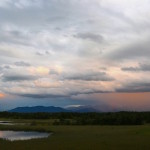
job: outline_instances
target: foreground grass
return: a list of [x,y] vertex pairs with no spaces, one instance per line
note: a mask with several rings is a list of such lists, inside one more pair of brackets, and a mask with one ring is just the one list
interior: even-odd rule
[[48,132],[52,131],[54,134],[48,138],[23,141],[18,141],[12,142],[4,140],[0,140],[0,149],[3,150],[150,150],[150,126],[146,125],[138,126],[55,126],[49,125],[48,121],[42,122],[44,121],[39,121],[34,125],[30,124],[32,125],[4,126],[0,125],[0,130],[21,130],[48,131]]

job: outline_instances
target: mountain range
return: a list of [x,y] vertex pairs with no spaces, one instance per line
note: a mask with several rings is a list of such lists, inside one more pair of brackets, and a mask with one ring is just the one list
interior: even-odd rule
[[90,107],[91,106],[86,106],[74,107],[64,108],[52,106],[47,106],[49,107],[43,106],[34,106],[32,107],[18,107],[10,110],[7,112],[11,112],[24,113],[30,113],[45,112],[51,113],[66,112],[79,112],[83,113],[90,112],[100,112],[94,108]]

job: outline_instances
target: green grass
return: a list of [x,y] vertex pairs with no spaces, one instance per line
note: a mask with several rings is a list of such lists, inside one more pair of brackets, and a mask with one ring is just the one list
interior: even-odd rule
[[[25,141],[18,141],[12,142],[0,139],[0,150],[150,150],[150,126],[148,125],[136,126],[52,126],[50,122],[52,121],[48,120],[38,120],[37,119],[36,124],[30,125],[4,126],[0,125],[0,130],[19,130],[46,131],[50,132],[51,130],[54,134],[53,135],[47,138],[43,139],[37,139]],[[33,121],[25,120],[19,121],[21,122],[25,122],[29,123]]]

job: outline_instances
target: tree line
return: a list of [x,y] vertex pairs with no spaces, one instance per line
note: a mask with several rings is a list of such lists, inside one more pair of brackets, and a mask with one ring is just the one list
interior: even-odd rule
[[17,119],[53,119],[53,125],[139,125],[146,124],[150,123],[150,112],[118,112],[100,113],[71,113],[73,112],[61,113],[16,113],[4,112],[0,112],[0,118]]

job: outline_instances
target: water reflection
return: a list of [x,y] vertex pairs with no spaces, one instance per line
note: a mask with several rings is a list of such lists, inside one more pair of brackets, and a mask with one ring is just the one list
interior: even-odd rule
[[12,141],[19,140],[26,140],[40,138],[45,138],[49,136],[50,134],[51,133],[37,132],[31,132],[17,131],[0,131],[0,138]]

